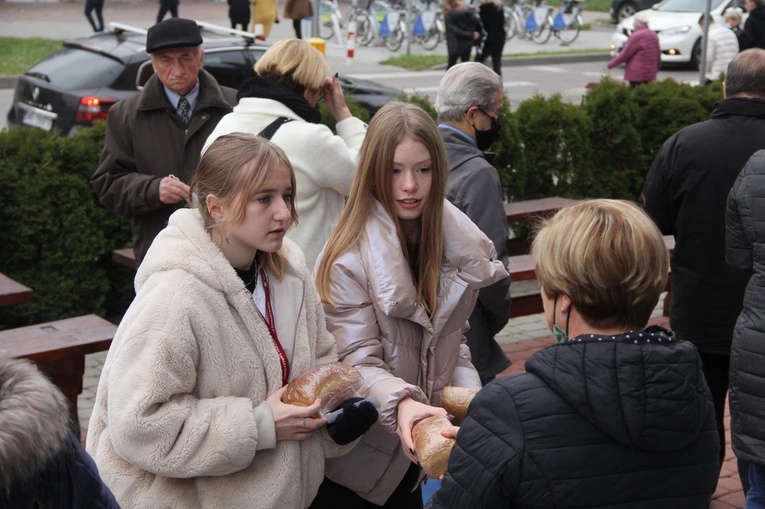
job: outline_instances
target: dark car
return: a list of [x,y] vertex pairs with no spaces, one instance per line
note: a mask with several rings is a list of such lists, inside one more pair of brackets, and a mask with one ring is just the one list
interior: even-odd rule
[[611,17],[614,22],[618,23],[624,19],[633,15],[637,12],[648,9],[661,0],[612,0],[611,6],[609,12]]
[[[50,55],[19,77],[12,105],[7,116],[9,126],[31,126],[47,130],[57,129],[68,136],[97,120],[106,118],[109,108],[118,101],[137,92],[153,71],[145,46],[146,30],[115,23],[110,23],[108,31],[65,42],[60,50]],[[269,46],[254,40],[254,35],[210,24],[198,22],[202,31],[205,54],[204,67],[222,85],[237,89],[245,79],[254,75],[253,66]],[[366,80],[340,76],[344,91],[372,114],[386,103],[400,96],[401,91]]]

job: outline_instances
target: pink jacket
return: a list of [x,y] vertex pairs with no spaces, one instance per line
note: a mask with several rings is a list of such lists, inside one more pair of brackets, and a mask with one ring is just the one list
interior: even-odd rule
[[661,62],[661,53],[657,34],[644,25],[634,30],[620,53],[606,65],[609,69],[626,62],[624,80],[630,82],[655,81]]

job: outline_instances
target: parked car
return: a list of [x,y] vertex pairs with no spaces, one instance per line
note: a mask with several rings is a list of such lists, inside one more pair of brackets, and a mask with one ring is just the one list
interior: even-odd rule
[[[687,64],[693,68],[697,68],[701,59],[701,47],[702,31],[698,23],[700,16],[705,12],[706,0],[664,0],[649,9],[640,12],[647,16],[649,28],[658,34],[660,43],[662,63],[678,63]],[[633,15],[622,20],[617,26],[612,39],[611,49],[612,55],[616,55],[622,48],[633,29]],[[740,0],[711,0],[711,9],[710,13],[716,22],[723,23],[722,13],[729,7],[740,6]]]
[[[118,101],[137,92],[153,72],[145,46],[146,30],[111,22],[107,31],[65,42],[61,49],[45,58],[19,77],[12,104],[7,116],[8,126],[30,126],[48,130],[57,129],[68,136],[97,120],[106,118],[109,108]],[[220,84],[237,89],[243,81],[254,74],[253,66],[269,46],[253,39],[255,35],[209,24],[198,22],[202,31],[205,54],[204,68],[214,76]],[[342,86],[348,95],[373,114],[386,103],[400,96],[401,91],[366,80],[340,76]]]
[[617,23],[635,14],[636,12],[647,9],[656,4],[660,0],[612,0],[609,13],[613,21]]

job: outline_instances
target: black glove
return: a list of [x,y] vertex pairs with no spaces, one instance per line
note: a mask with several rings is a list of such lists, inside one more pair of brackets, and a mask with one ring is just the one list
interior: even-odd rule
[[334,423],[327,425],[327,430],[333,441],[340,445],[345,445],[350,443],[355,440],[368,431],[371,426],[377,421],[378,413],[374,405],[367,401],[361,403],[358,407],[353,405],[364,398],[350,398],[342,402],[335,410],[342,408],[343,412]]

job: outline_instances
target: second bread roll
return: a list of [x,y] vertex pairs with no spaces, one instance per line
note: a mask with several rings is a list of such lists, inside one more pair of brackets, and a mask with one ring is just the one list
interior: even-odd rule
[[461,387],[446,386],[443,390],[442,397],[442,405],[444,409],[460,421],[466,417],[469,405],[472,400],[479,390]]
[[451,450],[456,440],[444,437],[441,433],[441,429],[453,426],[445,416],[430,416],[416,423],[412,430],[412,434],[415,450],[425,473],[432,478],[440,478],[446,471]]

